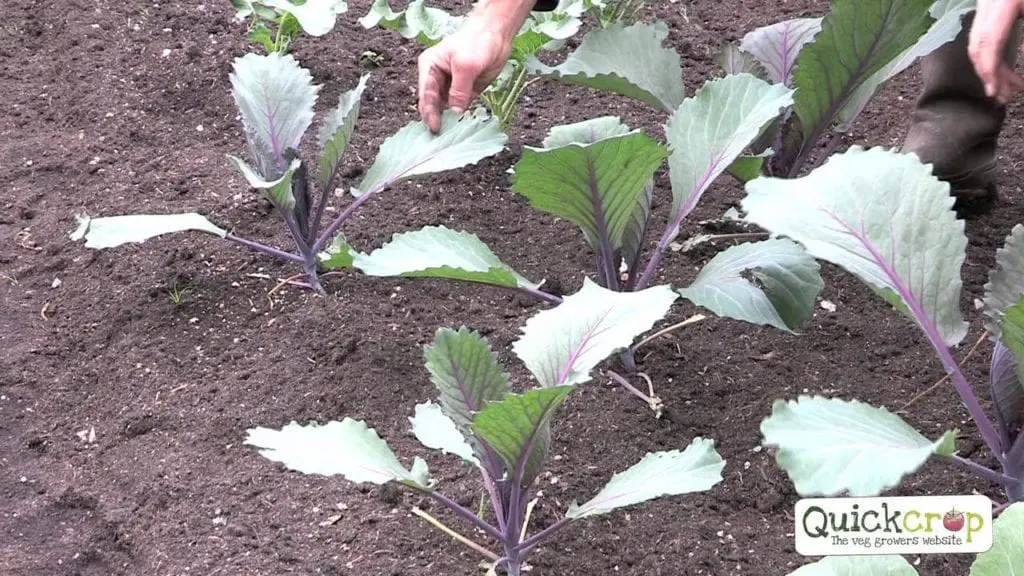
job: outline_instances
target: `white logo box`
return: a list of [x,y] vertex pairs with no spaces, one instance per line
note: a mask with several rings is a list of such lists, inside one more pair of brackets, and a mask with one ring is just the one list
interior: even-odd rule
[[833,556],[899,554],[967,554],[987,551],[992,545],[992,501],[983,495],[950,496],[843,498],[811,498],[798,501],[795,508],[795,546],[798,553],[805,556]]

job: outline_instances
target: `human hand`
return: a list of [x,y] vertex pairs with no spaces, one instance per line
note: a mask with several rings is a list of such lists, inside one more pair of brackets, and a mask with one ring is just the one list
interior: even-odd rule
[[976,11],[969,37],[968,53],[978,75],[984,85],[987,96],[997,99],[1002,104],[1007,104],[1015,92],[1024,90],[1024,79],[1006,61],[1005,55],[1010,37],[1013,33],[1017,21],[1024,13],[1024,0],[978,0]]
[[475,10],[468,15],[458,30],[421,54],[418,66],[418,112],[433,133],[440,131],[442,112],[446,106],[461,114],[499,75],[511,56],[512,43],[534,4],[533,0],[482,0]]

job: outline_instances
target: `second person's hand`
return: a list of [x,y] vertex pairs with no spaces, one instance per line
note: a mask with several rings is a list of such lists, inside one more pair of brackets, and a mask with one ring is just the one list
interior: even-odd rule
[[448,107],[461,114],[500,74],[510,57],[513,41],[533,7],[535,0],[480,0],[457,31],[421,54],[418,67],[418,113],[434,134],[440,130],[442,112]]
[[1013,33],[1017,21],[1024,13],[1024,0],[978,0],[973,23],[969,37],[968,53],[978,75],[984,85],[987,96],[997,99],[1001,104],[1007,104],[1015,92],[1024,90],[1024,80],[1007,62],[1005,56],[1010,37]]

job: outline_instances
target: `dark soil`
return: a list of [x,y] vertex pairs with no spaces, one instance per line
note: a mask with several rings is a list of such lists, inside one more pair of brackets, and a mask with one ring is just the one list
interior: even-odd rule
[[[394,576],[475,574],[476,556],[409,513],[416,504],[463,528],[451,515],[410,493],[355,487],[344,481],[289,473],[241,443],[248,427],[351,417],[368,420],[406,461],[425,452],[407,431],[414,406],[436,396],[422,363],[422,349],[438,327],[467,325],[486,334],[524,387],[528,382],[509,348],[525,320],[545,306],[494,289],[439,281],[372,279],[353,274],[328,279],[326,298],[291,288],[266,296],[291,267],[197,233],[99,252],[69,241],[76,214],[199,211],[245,235],[289,246],[284,228],[260,197],[248,191],[223,155],[244,150],[228,79],[232,59],[247,52],[244,24],[234,23],[229,3],[69,0],[56,7],[40,0],[6,1],[0,61],[6,104],[0,119],[0,207],[0,498],[0,572],[6,576],[354,575]],[[794,490],[760,443],[759,425],[776,398],[815,393],[862,399],[896,410],[942,377],[941,367],[916,327],[851,278],[828,267],[823,297],[836,304],[836,312],[819,311],[799,337],[727,320],[710,320],[651,345],[640,356],[673,418],[657,420],[644,405],[600,377],[574,394],[556,422],[554,453],[532,526],[545,527],[575,499],[587,499],[611,477],[650,451],[683,448],[696,436],[713,437],[727,463],[724,481],[708,493],[662,500],[572,525],[530,557],[534,575],[782,575],[809,561],[795,553],[792,541]],[[544,82],[532,85],[508,151],[473,168],[399,186],[369,204],[345,232],[360,250],[378,246],[396,232],[436,223],[474,232],[527,277],[558,279],[569,293],[579,288],[592,263],[576,228],[540,215],[510,191],[506,173],[522,144],[538,144],[550,126],[613,113],[661,138],[664,119],[635,102]],[[344,186],[368,166],[383,139],[414,118],[415,44],[355,24],[370,2],[358,0],[329,37],[298,39],[294,53],[322,85],[321,112],[364,73],[358,58],[368,48],[386,56],[370,79]],[[660,3],[646,12],[671,24],[670,44],[682,54],[690,91],[716,72],[713,51],[750,28],[786,18],[824,13],[825,0],[686,0]],[[1002,197],[993,211],[970,221],[963,308],[973,324],[960,356],[982,331],[971,301],[980,295],[997,246],[1022,215],[1020,122],[1011,119],[1003,138]],[[915,68],[889,87],[864,115],[850,143],[897,146],[908,125],[918,80]],[[948,383],[914,403],[906,418],[930,437],[960,426],[964,452],[988,461],[975,428]],[[901,488],[901,494],[955,494],[992,487],[939,465],[930,465]],[[468,505],[477,497],[472,471],[447,458],[428,459],[445,492]],[[684,235],[739,201],[740,187],[723,178],[707,196]],[[717,248],[667,256],[663,282],[685,283]],[[918,566],[923,576],[965,575],[970,557],[926,556]],[[968,364],[968,375],[983,383],[990,349],[987,343]],[[662,220],[668,204],[668,178],[660,174],[656,210]],[[665,325],[695,313],[691,304],[679,303]]]

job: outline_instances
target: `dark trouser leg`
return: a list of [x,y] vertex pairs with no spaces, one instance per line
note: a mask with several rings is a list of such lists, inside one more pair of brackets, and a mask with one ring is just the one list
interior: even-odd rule
[[[954,195],[964,199],[992,199],[995,195],[997,141],[1005,118],[1005,108],[985,95],[983,86],[974,69],[967,52],[968,35],[973,16],[972,12],[964,20],[963,30],[957,39],[941,47],[921,60],[923,89],[916,108],[913,121],[902,150],[915,153],[925,162],[933,164],[935,176],[950,183]],[[1007,50],[1007,60],[1014,64],[1019,43],[1019,35],[1015,34]]]

